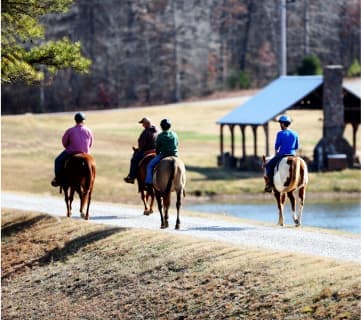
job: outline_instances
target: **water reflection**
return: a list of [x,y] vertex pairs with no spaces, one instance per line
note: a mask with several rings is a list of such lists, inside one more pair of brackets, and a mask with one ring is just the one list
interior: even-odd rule
[[[302,225],[316,227],[347,231],[354,233],[361,234],[361,201],[354,201],[351,202],[317,203],[306,203],[304,210],[302,221]],[[211,203],[210,202],[199,204],[190,204],[183,206],[186,210],[210,213],[224,214],[254,220],[275,223],[277,223],[278,217],[277,208],[275,203],[259,204],[235,204]],[[284,213],[286,224],[293,224],[292,215],[289,202],[286,202]]]

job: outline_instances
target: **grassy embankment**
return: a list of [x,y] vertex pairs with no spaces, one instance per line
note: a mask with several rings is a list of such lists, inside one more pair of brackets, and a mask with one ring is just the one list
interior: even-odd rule
[[[162,118],[168,117],[172,121],[174,130],[178,133],[180,141],[180,155],[187,167],[187,193],[206,195],[232,195],[240,199],[250,194],[256,199],[271,199],[271,195],[262,195],[263,185],[262,172],[233,171],[217,167],[216,159],[219,152],[219,127],[215,121],[246,100],[243,96],[237,99],[214,102],[209,101],[175,105],[116,110],[87,112],[87,122],[93,131],[96,139],[92,152],[96,159],[98,167],[93,200],[139,204],[136,186],[123,183],[123,177],[127,174],[132,145],[136,144],[138,136],[142,128],[137,122],[144,116],[150,116],[157,125]],[[73,113],[54,114],[7,116],[2,116],[2,190],[38,193],[58,194],[58,190],[50,187],[50,181],[53,175],[53,160],[62,149],[60,140],[65,129],[73,125]],[[309,198],[319,199],[322,193],[332,193],[333,198],[347,194],[359,195],[361,189],[360,178],[360,170],[349,170],[323,173],[311,173],[308,194]],[[312,158],[313,148],[322,136],[322,111],[292,111],[288,112],[294,120],[292,128],[299,132],[302,148],[301,153]],[[260,126],[258,130],[258,154],[263,155],[265,148],[263,130]],[[249,126],[246,131],[247,153],[253,154],[253,140],[252,131]],[[241,149],[239,128],[236,128],[236,156],[240,156]],[[277,122],[270,122],[270,133],[272,140],[279,128]],[[230,141],[228,130],[225,130],[225,152],[230,150]],[[351,128],[347,126],[345,134],[348,141],[352,141]],[[358,144],[358,154],[361,149]]]
[[251,247],[239,247],[157,231],[129,230],[92,224],[79,220],[52,217],[45,215],[3,209],[2,220],[2,319],[307,319],[360,319],[360,264],[339,262],[315,257],[255,249]]

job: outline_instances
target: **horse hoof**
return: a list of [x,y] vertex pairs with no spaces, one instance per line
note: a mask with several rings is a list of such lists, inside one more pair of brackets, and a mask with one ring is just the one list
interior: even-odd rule
[[149,216],[149,212],[148,211],[144,211],[144,215]]
[[180,229],[180,225],[178,224],[176,224],[175,229],[175,230],[179,230]]

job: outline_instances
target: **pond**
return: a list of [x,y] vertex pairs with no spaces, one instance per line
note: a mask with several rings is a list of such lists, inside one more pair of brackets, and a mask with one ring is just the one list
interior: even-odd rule
[[[347,202],[317,203],[306,203],[303,213],[302,220],[302,225],[307,226],[347,231],[352,233],[361,234],[361,201],[349,201]],[[199,204],[190,204],[184,205],[184,209],[192,211],[208,213],[223,214],[259,221],[266,222],[277,223],[278,219],[278,210],[275,202],[262,204],[257,203],[245,204],[236,204],[212,203],[208,202]],[[285,205],[284,216],[286,225],[293,224],[291,209],[288,200]]]

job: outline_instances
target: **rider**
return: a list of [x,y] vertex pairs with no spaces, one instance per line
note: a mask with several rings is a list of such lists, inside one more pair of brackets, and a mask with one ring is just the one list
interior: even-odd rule
[[172,128],[171,127],[171,123],[169,119],[164,119],[160,122],[160,126],[162,131],[158,136],[156,140],[156,156],[151,160],[147,166],[147,170],[145,182],[148,189],[152,184],[153,177],[152,176],[154,167],[159,163],[162,158],[170,156],[178,157],[178,138],[177,134],[173,131],[168,129]]
[[291,122],[291,118],[286,115],[281,115],[278,121],[282,130],[277,133],[275,145],[275,156],[269,160],[265,167],[266,167],[266,176],[264,177],[266,184],[265,188],[265,192],[272,192],[273,182],[274,168],[281,158],[287,155],[296,155],[296,151],[299,149],[298,135],[296,132],[289,129],[288,128]]
[[55,178],[51,181],[51,185],[55,187],[60,186],[62,182],[62,174],[64,167],[65,162],[68,157],[73,154],[80,153],[89,153],[89,149],[92,147],[94,140],[93,134],[89,128],[85,124],[85,116],[82,112],[75,113],[74,119],[76,123],[74,126],[66,130],[62,138],[62,143],[65,148],[65,150],[60,153],[55,160]]
[[144,117],[138,122],[143,125],[144,129],[140,135],[138,139],[138,147],[133,147],[134,152],[130,162],[130,171],[128,175],[124,179],[125,182],[133,184],[135,179],[137,175],[137,171],[139,163],[144,156],[149,153],[155,150],[155,142],[159,131],[157,127],[152,124],[150,118]]

